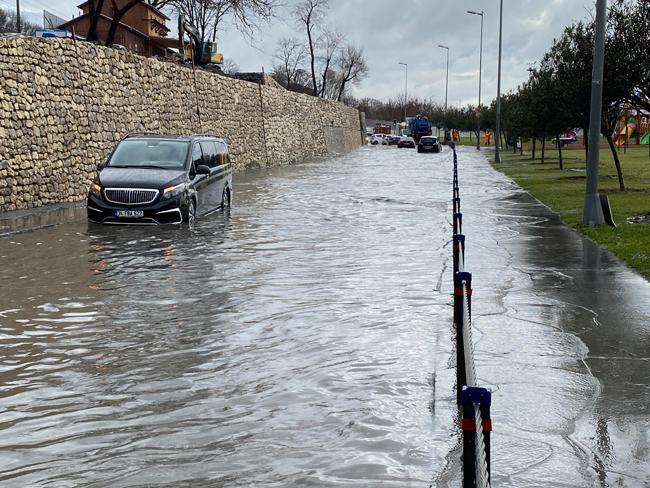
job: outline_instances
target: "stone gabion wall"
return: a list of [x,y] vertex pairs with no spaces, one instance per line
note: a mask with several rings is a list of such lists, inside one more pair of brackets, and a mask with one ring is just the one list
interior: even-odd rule
[[360,124],[361,117],[357,110],[341,104],[287,91],[272,85],[262,85],[139,56],[86,43],[60,39],[19,38],[0,40],[0,211],[37,207],[50,203],[82,201],[85,197],[97,163],[104,160],[115,143],[129,132],[152,132],[168,134],[212,133],[223,137],[229,142],[232,160],[236,170],[296,162],[353,150],[362,144],[364,128]]

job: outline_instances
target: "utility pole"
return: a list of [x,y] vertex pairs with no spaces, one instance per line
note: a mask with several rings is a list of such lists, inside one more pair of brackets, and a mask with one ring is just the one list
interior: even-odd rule
[[444,124],[445,122],[445,130],[448,130],[447,123],[447,112],[448,90],[448,85],[449,63],[449,47],[439,44],[438,47],[446,50],[446,73],[445,96],[445,104],[444,109],[445,119]]
[[407,105],[408,99],[408,63],[398,62],[398,64],[405,66],[405,90],[404,111],[404,122],[406,122]]
[[481,129],[480,125],[481,103],[481,91],[482,59],[482,49],[483,27],[483,23],[484,11],[480,11],[480,12],[468,10],[467,13],[477,15],[479,15],[481,19],[480,30],[480,45],[479,68],[479,90],[478,97],[477,120],[477,150],[480,150],[480,133]]
[[583,211],[583,224],[590,226],[601,225],[605,223],[602,207],[598,190],[599,140],[600,136],[602,109],[603,74],[604,66],[604,54],[607,0],[597,0],[596,9],[596,26],[593,52],[592,85],[589,132],[586,189]]
[[20,14],[20,0],[16,0],[16,30],[19,34],[22,30]]
[[498,61],[497,91],[496,107],[495,138],[495,163],[501,163],[500,154],[500,127],[501,105],[500,89],[501,81],[501,64],[502,42],[502,28],[503,0],[500,0],[499,29]]

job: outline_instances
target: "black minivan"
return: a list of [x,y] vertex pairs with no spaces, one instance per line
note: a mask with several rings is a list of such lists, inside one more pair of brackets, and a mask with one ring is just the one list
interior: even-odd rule
[[115,147],[106,162],[98,165],[99,173],[90,186],[87,204],[88,221],[106,224],[142,224],[147,225],[191,223],[197,216],[206,214],[220,208],[228,208],[232,200],[232,171],[227,144],[223,139],[212,135],[198,134],[187,136],[175,136],[144,134],[133,134],[125,137]]

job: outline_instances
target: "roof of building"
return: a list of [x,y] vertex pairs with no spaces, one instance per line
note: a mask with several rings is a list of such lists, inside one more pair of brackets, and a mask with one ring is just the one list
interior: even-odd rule
[[[153,43],[169,49],[177,47],[179,41],[176,39],[165,37],[150,36],[127,24],[120,22],[119,26],[132,33],[148,40]],[[83,14],[57,27],[60,29],[65,29],[72,25],[77,23],[82,19],[89,17],[89,13]],[[105,15],[101,14],[100,17],[112,23],[113,19]]]
[[[171,19],[167,16],[161,11],[160,10],[144,1],[143,1],[139,3],[141,3],[148,8],[153,11],[158,15],[161,16],[167,20]],[[86,1],[77,6],[77,7],[81,9],[87,4],[90,2]]]
[[[127,24],[119,22],[119,26],[141,37],[145,38],[150,39],[150,36]],[[91,15],[87,13],[78,16],[75,18],[68,21],[63,24],[59,25],[57,28],[61,29],[77,23],[81,20]],[[100,14],[100,17],[110,22],[114,19],[103,14]]]

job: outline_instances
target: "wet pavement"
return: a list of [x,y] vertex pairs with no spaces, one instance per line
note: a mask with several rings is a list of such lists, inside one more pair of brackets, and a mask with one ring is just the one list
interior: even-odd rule
[[[425,155],[391,147],[367,147],[346,156],[323,161],[234,175],[234,208],[199,221],[195,228],[110,227],[88,226],[81,207],[26,213],[0,221],[0,487],[109,487],[160,486],[178,487],[283,486],[388,487],[459,486],[459,441],[451,319],[451,153]],[[472,149],[461,149],[459,175],[467,245],[466,266],[473,273],[476,370],[482,384],[493,387],[492,477],[494,486],[535,487],[647,486],[650,481],[649,311],[650,284],[597,246],[561,225],[555,216],[493,169]]]

